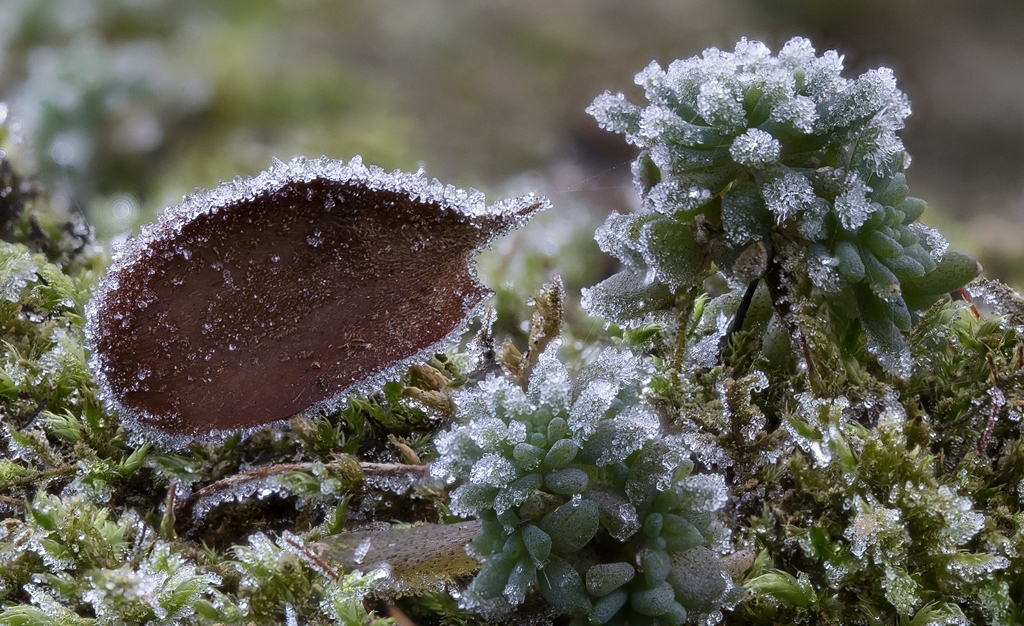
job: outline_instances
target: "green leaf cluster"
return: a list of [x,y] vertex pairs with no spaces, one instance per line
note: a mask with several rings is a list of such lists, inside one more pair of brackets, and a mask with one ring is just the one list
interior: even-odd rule
[[793,260],[802,263],[811,282],[838,315],[859,323],[881,362],[891,373],[910,375],[905,338],[915,314],[974,278],[980,270],[971,257],[946,251],[947,243],[937,232],[917,222],[927,203],[910,196],[903,171],[910,161],[897,134],[911,108],[888,68],[868,71],[854,80],[841,77],[842,57],[832,50],[819,57],[807,39],[793,38],[774,56],[762,43],[741,40],[731,54],[711,47],[700,57],[676,61],[664,70],[655,62],[635,77],[650,102],[642,108],[606,91],[587,109],[604,129],[619,133],[642,150],[633,166],[634,180],[646,211],[630,215],[613,214],[596,236],[603,249],[621,260],[626,269],[586,292],[585,304],[593,312],[619,324],[638,324],[673,303],[675,294],[693,295],[716,266],[732,283],[743,286],[763,279],[772,289],[774,299],[806,295],[793,292],[786,268]]
[[[657,371],[647,387],[649,402],[702,468],[726,474],[731,501],[719,514],[733,534],[732,550],[749,549],[759,554],[742,579],[750,595],[725,617],[725,624],[815,623],[832,624],[1016,623],[1024,616],[1021,535],[1024,467],[1021,463],[1024,347],[1024,301],[1005,285],[977,279],[978,265],[966,255],[948,251],[942,235],[918,222],[926,203],[910,196],[903,171],[909,162],[896,135],[910,109],[888,70],[871,71],[854,80],[841,77],[841,57],[831,52],[817,57],[807,41],[796,39],[774,56],[762,45],[742,40],[731,53],[710,49],[701,57],[648,68],[636,76],[650,104],[638,108],[621,95],[604,94],[589,109],[601,125],[641,148],[632,173],[645,210],[629,216],[612,215],[596,235],[603,249],[622,261],[624,270],[585,293],[588,308],[618,324],[661,329],[645,346]],[[943,296],[964,286],[977,305]]]
[[720,539],[713,515],[725,502],[724,484],[719,476],[689,474],[693,466],[679,440],[664,438],[658,417],[646,405],[640,387],[646,368],[630,352],[608,349],[574,381],[554,355],[555,344],[542,354],[525,392],[506,377],[491,377],[456,397],[458,424],[436,440],[440,457],[432,470],[447,479],[462,482],[450,495],[453,513],[480,517],[484,528],[470,547],[485,563],[464,595],[469,607],[498,616],[521,604],[536,590],[557,612],[575,617],[579,623],[602,624],[646,623],[683,624],[689,613],[711,613],[743,596],[742,589],[732,584],[717,554],[708,547]]

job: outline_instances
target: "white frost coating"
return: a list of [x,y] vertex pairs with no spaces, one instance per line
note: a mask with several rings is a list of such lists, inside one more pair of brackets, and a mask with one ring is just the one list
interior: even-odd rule
[[[91,606],[100,623],[119,623],[124,604],[141,604],[148,607],[162,623],[176,623],[194,613],[193,604],[208,586],[221,584],[221,578],[216,574],[201,572],[196,565],[188,562],[171,551],[170,544],[158,540],[137,565],[127,563],[119,568],[103,570],[98,580],[91,576],[94,587],[83,592],[82,599]],[[172,612],[165,608],[168,604],[177,608]]]
[[324,585],[320,607],[324,614],[330,619],[339,624],[345,623],[345,616],[349,615],[350,607],[359,605],[361,601],[373,588],[373,582],[388,579],[388,574],[384,568],[377,568],[364,575],[362,571],[356,570],[343,576],[336,580],[327,580]]
[[723,339],[728,332],[734,316],[719,312],[715,320],[715,330],[687,347],[687,366],[695,368],[711,368],[715,366],[719,358],[721,343]]
[[[744,397],[739,400],[748,408],[743,417],[744,421],[740,427],[740,432],[747,443],[753,443],[757,435],[766,426],[766,418],[760,408],[752,402],[751,397],[753,393],[759,393],[768,387],[769,383],[768,377],[759,370],[753,370],[750,374],[739,381],[733,381],[733,385],[740,384]],[[728,389],[724,381],[716,384],[716,389],[723,400],[723,419],[731,425],[734,420],[742,418],[734,413],[729,402],[725,401]]]
[[230,502],[242,502],[255,496],[259,501],[275,495],[286,497],[291,495],[287,488],[280,480],[280,474],[241,481],[207,494],[200,493],[192,508],[192,515],[195,523],[201,523],[209,512],[220,505]]
[[717,80],[712,80],[701,85],[699,95],[697,99],[697,110],[706,121],[714,127],[727,132],[736,132],[746,126],[746,120],[742,102],[731,90],[729,86]]
[[[863,135],[863,144],[859,146],[855,153],[854,160],[880,176],[888,175],[894,159],[905,153],[905,146],[894,129],[884,128],[876,116]],[[909,159],[903,159],[903,169],[909,168]],[[903,128],[901,123],[898,128]]]
[[507,439],[508,431],[508,427],[504,421],[496,417],[484,417],[474,422],[471,428],[467,430],[467,435],[482,448],[488,450],[493,450]]
[[8,242],[0,242],[0,294],[0,298],[12,302],[17,302],[20,297],[20,293],[29,282],[34,281],[37,268],[29,253]]
[[835,210],[844,228],[851,231],[858,229],[869,217],[873,209],[866,195],[872,191],[859,177],[855,171],[850,171],[845,181],[846,189],[836,197],[834,204]]
[[898,509],[885,508],[874,502],[868,502],[858,496],[853,504],[857,513],[850,525],[844,531],[844,535],[851,543],[851,551],[858,559],[868,557],[877,565],[882,565],[889,561],[901,558],[907,549],[910,539]]
[[793,218],[799,213],[809,209],[813,209],[819,199],[815,194],[811,185],[807,178],[801,174],[793,171],[788,171],[780,178],[775,178],[762,185],[761,191],[769,210],[773,213],[777,224],[781,225]]
[[906,570],[886,565],[884,569],[884,575],[881,579],[881,584],[886,598],[897,610],[901,614],[911,614],[920,604],[921,600],[919,594],[920,586],[909,574]]
[[730,154],[736,162],[753,169],[759,169],[778,161],[781,148],[780,142],[767,132],[752,127],[744,133],[735,138],[730,149]]
[[815,433],[806,436],[789,419],[783,420],[783,425],[795,443],[812,457],[817,467],[825,467],[833,461],[833,447],[843,436],[841,431],[842,411],[849,407],[849,400],[841,395],[835,398],[818,398],[808,391],[795,395],[800,407],[796,417],[809,425]]
[[701,464],[722,469],[732,466],[736,462],[725,448],[720,444],[716,435],[702,428],[691,420],[683,423],[681,435],[686,446]]
[[904,431],[904,425],[906,421],[906,411],[893,390],[889,389],[880,401],[882,409],[877,419],[876,427],[879,433],[884,436],[887,443],[894,446],[905,446],[906,438]]
[[884,349],[869,336],[867,337],[868,347],[868,352],[876,357],[879,363],[886,372],[891,375],[903,379],[908,379],[913,371],[913,357],[910,351],[909,347],[904,347],[897,352],[892,353]]
[[557,352],[562,343],[559,339],[550,342],[541,355],[531,374],[528,389],[528,397],[530,402],[538,405],[542,404],[550,406],[557,414],[566,411],[571,403],[572,391],[572,382],[568,372],[563,364],[557,359]]
[[356,547],[353,553],[353,561],[357,564],[361,564],[363,560],[368,553],[372,545],[372,541],[371,538],[366,538]]
[[807,39],[797,37],[786,43],[779,54],[779,60],[791,67],[802,67],[804,71],[804,84],[809,96],[818,102],[830,97],[845,87],[850,81],[842,76],[844,56],[833,50],[826,51],[819,57],[814,57],[814,49]]
[[818,128],[823,131],[848,125],[860,118],[872,116],[889,129],[902,128],[903,120],[911,113],[906,96],[896,87],[896,82],[891,69],[884,67],[870,70],[848,84],[821,108]]
[[[607,93],[598,97],[588,110],[604,128],[624,134],[630,143],[651,149],[654,157],[663,146],[651,146],[650,138],[691,146],[706,144],[705,137],[693,123],[710,125],[717,132],[732,135],[742,132],[749,124],[741,97],[751,89],[759,90],[770,120],[777,124],[788,125],[803,133],[829,129],[867,118],[867,126],[878,131],[864,153],[866,158],[880,161],[897,150],[892,131],[899,130],[910,111],[906,97],[896,87],[892,72],[885,68],[869,71],[854,81],[842,77],[843,57],[834,51],[827,51],[819,57],[807,39],[795,37],[786,43],[775,58],[763,43],[743,38],[737,43],[733,52],[726,52],[713,47],[705,50],[702,55],[674,61],[665,71],[655,62],[636,75],[635,83],[643,87],[650,105],[641,111],[618,94]],[[678,118],[678,102],[695,112],[703,119],[682,121],[692,127],[677,126],[671,119]],[[657,137],[659,127],[667,131],[664,137]]]
[[947,251],[949,247],[949,243],[939,231],[926,225],[919,220],[908,225],[909,229],[916,234],[923,243],[925,248],[935,261],[939,260]]
[[635,214],[623,215],[614,210],[602,225],[596,229],[594,238],[600,250],[625,261],[632,261],[634,265],[642,264],[642,256],[635,249],[635,244],[623,235],[640,216]]
[[618,133],[626,133],[634,130],[636,120],[640,115],[640,108],[628,102],[622,92],[614,94],[606,90],[602,95],[598,96],[592,104],[587,107],[586,112],[594,117],[598,122],[599,127],[605,130]]
[[[466,517],[491,508],[500,515],[520,505],[543,483],[539,457],[533,460],[512,452],[518,442],[526,442],[543,456],[555,441],[548,439],[550,425],[554,419],[565,420],[565,432],[582,448],[602,424],[614,425],[610,442],[606,439],[595,462],[600,466],[623,460],[660,434],[661,426],[658,416],[647,408],[642,399],[642,385],[651,375],[650,366],[627,349],[604,349],[580,374],[575,384],[555,357],[556,347],[549,347],[534,370],[526,395],[506,379],[492,376],[476,386],[459,391],[454,398],[460,423],[436,436],[435,445],[440,456],[431,467],[431,474],[453,484],[457,479],[463,482],[451,493],[450,506],[453,513]],[[680,460],[676,459],[666,470],[663,479],[665,488]],[[677,453],[670,458],[686,453],[679,443]]]
[[611,448],[600,457],[595,464],[600,467],[624,460],[632,453],[641,449],[646,442],[657,438],[661,430],[660,420],[656,414],[645,406],[633,406],[612,419],[616,426],[616,435]]
[[693,124],[682,119],[671,107],[651,105],[645,108],[640,115],[638,137],[648,143],[664,138],[676,143],[687,145],[696,145],[702,143],[706,128]]
[[810,134],[813,130],[814,125],[817,120],[817,114],[816,103],[808,96],[798,95],[793,98],[782,102],[773,109],[771,117],[773,121],[791,124],[796,129],[806,134]]
[[653,373],[651,366],[631,351],[627,349],[606,348],[600,352],[595,360],[584,368],[577,381],[577,388],[573,395],[578,398],[581,389],[587,385],[590,381],[600,379],[616,382],[621,388],[625,382],[638,382],[642,385]]
[[672,216],[681,211],[689,211],[702,206],[712,199],[711,191],[701,187],[686,185],[675,179],[671,179],[656,184],[647,195],[647,199],[654,210],[668,216]]
[[610,530],[609,534],[620,541],[626,541],[631,537],[640,529],[641,525],[638,514],[634,505],[627,502],[618,506],[618,516],[620,523],[615,530]]
[[837,293],[841,291],[843,284],[842,279],[836,268],[839,264],[839,259],[826,254],[822,255],[814,254],[812,250],[808,250],[806,256],[808,275],[813,284],[827,293]]
[[470,471],[475,457],[480,454],[480,448],[460,427],[456,426],[450,431],[443,431],[438,434],[434,443],[440,458],[431,464],[430,471],[432,476],[445,480],[446,484],[453,484],[458,476],[466,475]]
[[500,488],[505,487],[519,476],[518,470],[513,463],[499,454],[492,453],[483,456],[473,467],[470,472],[470,481],[475,484],[495,486]]
[[904,506],[916,511],[918,516],[942,519],[933,525],[938,529],[930,538],[933,548],[944,554],[954,554],[981,531],[984,526],[984,514],[973,510],[973,503],[968,496],[958,496],[948,485],[942,485],[936,491],[924,490],[922,486],[907,481],[902,487],[897,486],[894,495]]
[[[139,235],[123,242],[114,249],[112,263],[86,308],[85,336],[90,349],[94,348],[97,340],[97,318],[102,315],[106,301],[118,287],[117,275],[153,255],[153,245],[157,242],[174,238],[185,225],[199,217],[229,210],[235,205],[275,191],[286,184],[319,180],[357,184],[369,191],[388,191],[408,196],[413,201],[436,205],[440,211],[476,218],[503,216],[509,220],[507,226],[492,234],[494,238],[524,224],[533,212],[546,209],[551,205],[546,198],[532,194],[500,201],[488,206],[483,193],[474,189],[464,190],[426,178],[422,169],[410,174],[396,170],[390,173],[377,166],[365,166],[358,154],[348,162],[321,157],[315,160],[299,157],[287,162],[273,159],[271,167],[255,177],[236,177],[210,190],[198,189],[179,204],[165,210],[155,222],[143,226]],[[243,428],[215,430],[199,435],[168,434],[149,425],[166,416],[152,415],[124,406],[118,401],[105,373],[107,364],[102,354],[93,349],[89,365],[97,380],[101,400],[116,413],[135,441],[149,440],[171,449],[182,449],[194,440],[220,441],[235,433],[248,434],[270,427],[284,425],[285,420]],[[322,412],[331,412],[346,405],[349,396],[369,393],[396,378],[412,364],[423,361],[457,341],[467,330],[469,322],[484,312],[485,306],[482,302],[466,310],[462,322],[441,340],[398,361],[300,412],[299,416],[313,417]],[[489,242],[483,242],[470,256],[487,247]],[[476,279],[475,267],[470,262],[470,275]]]
[[520,481],[517,481],[500,490],[494,499],[493,508],[498,515],[502,515],[507,511],[522,504],[536,488],[536,484],[531,484]]
[[689,502],[692,509],[712,512],[721,509],[728,501],[728,489],[723,475],[712,473],[702,473],[688,476],[679,483],[685,493],[684,498]]
[[600,379],[589,382],[572,406],[567,421],[568,427],[576,443],[582,445],[596,430],[598,425],[604,418],[620,389],[620,385],[610,381]]
[[68,608],[64,606],[44,589],[34,584],[28,583],[23,586],[24,591],[29,594],[32,604],[36,605],[46,616],[52,619],[54,623],[64,623],[73,624],[80,621],[80,616],[73,612]]

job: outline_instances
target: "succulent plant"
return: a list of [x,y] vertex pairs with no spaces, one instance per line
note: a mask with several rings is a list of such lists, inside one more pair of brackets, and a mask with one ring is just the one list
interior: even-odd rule
[[654,62],[635,77],[650,103],[644,108],[628,102],[623,94],[604,93],[587,109],[605,129],[622,134],[642,151],[633,164],[634,179],[646,211],[628,216],[613,214],[597,236],[602,248],[621,260],[627,269],[588,291],[584,300],[591,310],[619,323],[637,324],[671,301],[675,294],[695,292],[716,265],[736,287],[764,279],[782,316],[789,310],[778,301],[796,296],[787,284],[793,261],[805,263],[807,275],[838,316],[858,319],[883,367],[906,377],[910,359],[904,338],[915,316],[946,293],[960,288],[980,272],[977,263],[967,255],[947,251],[947,242],[936,231],[917,221],[927,203],[910,195],[904,172],[911,160],[897,134],[911,109],[888,67],[871,70],[855,79],[842,78],[843,57],[831,50],[818,57],[807,39],[792,38],[775,57],[763,43],[742,39],[731,54],[711,47],[698,57],[672,62],[666,71]]
[[682,624],[688,612],[709,613],[742,597],[744,589],[733,584],[711,544],[717,537],[712,513],[725,504],[725,483],[721,475],[689,474],[694,467],[681,443],[663,435],[659,419],[642,398],[642,382],[648,373],[643,361],[626,350],[608,349],[573,382],[554,354],[557,342],[542,354],[525,392],[506,377],[493,376],[456,396],[461,423],[437,438],[439,457],[432,471],[450,481],[463,482],[451,494],[451,510],[458,515],[481,517],[484,531],[471,543],[471,549],[485,563],[465,594],[467,606],[495,615],[523,602],[534,588],[559,612],[596,625],[610,623],[645,623]]

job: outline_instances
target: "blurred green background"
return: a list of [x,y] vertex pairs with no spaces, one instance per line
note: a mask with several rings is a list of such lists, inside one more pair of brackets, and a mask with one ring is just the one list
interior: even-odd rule
[[[626,163],[634,153],[620,138],[600,131],[583,110],[603,89],[622,90],[641,101],[631,77],[653,59],[665,64],[715,45],[729,50],[740,36],[763,40],[775,51],[792,35],[808,36],[820,51],[836,49],[845,54],[849,77],[881,64],[892,67],[915,108],[903,137],[915,161],[907,176],[914,194],[928,199],[933,210],[925,216],[958,246],[978,256],[990,275],[1024,286],[1024,2],[1017,0],[454,0],[414,2],[383,0],[4,0],[0,4],[0,92],[12,129],[28,140],[12,155],[43,178],[58,209],[84,211],[103,239],[131,230],[192,189],[265,169],[273,157],[363,155],[365,162],[410,170],[421,164],[442,181],[483,189],[492,197],[537,188],[550,195],[556,207],[531,231],[498,249],[496,267],[510,258],[509,246],[528,244],[548,255],[592,230],[610,209],[629,210],[635,203]],[[560,264],[570,282],[592,283],[607,267],[567,267],[553,259],[542,275]]]

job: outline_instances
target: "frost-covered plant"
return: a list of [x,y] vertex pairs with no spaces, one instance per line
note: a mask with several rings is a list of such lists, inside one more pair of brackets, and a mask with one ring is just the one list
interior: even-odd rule
[[[650,130],[635,171],[649,211],[639,216],[613,216],[598,234],[604,246],[625,261],[627,271],[589,291],[590,307],[621,323],[666,322],[624,330],[615,348],[573,347],[588,363],[574,378],[555,356],[562,315],[560,282],[541,290],[524,353],[484,332],[480,351],[441,354],[332,414],[292,420],[287,427],[190,445],[187,454],[163,453],[127,437],[115,413],[98,402],[96,384],[85,366],[83,311],[98,265],[87,227],[51,219],[42,198],[0,159],[0,176],[10,193],[0,195],[0,447],[0,624],[181,623],[385,624],[371,608],[443,625],[545,618],[591,624],[1020,624],[1024,617],[1024,298],[1003,285],[978,279],[966,288],[980,306],[938,298],[977,270],[971,259],[946,253],[940,236],[916,223],[900,177],[906,162],[895,134],[907,107],[884,70],[851,82],[838,76],[838,55],[816,56],[797,39],[774,59],[757,43],[645,73],[652,101],[694,111],[688,126],[647,124],[657,116],[605,95],[598,106],[606,122],[620,120],[633,139]],[[731,177],[689,209],[669,210],[672,185],[726,172]],[[740,289],[713,298],[698,289],[714,264]],[[812,189],[781,211],[772,189],[794,176]],[[894,265],[916,258],[913,234],[936,268],[909,279]],[[792,97],[746,83],[781,68]],[[884,258],[878,249],[884,227],[898,235],[904,253]],[[729,126],[729,92],[738,85],[744,126]],[[898,284],[872,279],[867,251],[898,278]],[[844,97],[875,111],[862,119],[840,111]],[[473,360],[505,370],[479,382]],[[842,240],[854,248],[865,275],[851,270]],[[678,129],[690,129],[709,143],[676,141]],[[438,454],[431,479],[424,464],[434,440]],[[435,438],[434,424],[454,417],[456,422]],[[901,301],[912,324],[901,329]]]
[[[703,467],[727,472],[731,499],[721,513],[740,546],[761,551],[743,583],[752,593],[725,620],[740,624],[1016,623],[1024,613],[1021,490],[1024,485],[1019,407],[1024,398],[1024,305],[1017,294],[995,283],[978,281],[966,289],[988,308],[941,300],[945,291],[958,289],[975,276],[979,266],[968,256],[949,252],[942,236],[916,221],[926,204],[909,196],[903,172],[908,162],[896,133],[910,109],[888,70],[872,71],[853,81],[840,77],[841,57],[831,52],[817,58],[806,40],[796,39],[773,58],[763,45],[742,40],[733,54],[710,49],[702,57],[673,63],[665,72],[654,64],[638,76],[651,105],[637,108],[620,95],[604,94],[590,109],[600,123],[643,149],[633,168],[645,211],[634,215],[612,215],[597,235],[602,247],[622,261],[626,270],[585,293],[586,305],[612,321],[638,327],[629,334],[651,336],[657,371],[648,386],[652,405]],[[715,298],[700,292],[716,267],[733,290]]]
[[[588,109],[603,128],[622,134],[643,151],[633,164],[634,179],[646,211],[628,216],[613,214],[597,236],[602,248],[623,261],[627,269],[590,290],[585,297],[591,310],[619,323],[637,323],[668,304],[675,294],[690,294],[700,287],[713,263],[737,286],[764,279],[782,317],[807,296],[790,284],[792,273],[805,273],[838,317],[851,321],[858,318],[883,367],[906,377],[909,366],[905,336],[915,316],[947,292],[960,288],[978,273],[977,264],[968,256],[947,251],[947,243],[936,231],[917,221],[927,203],[910,195],[903,171],[911,162],[897,133],[910,113],[910,104],[887,67],[869,71],[855,79],[842,78],[842,57],[832,50],[818,56],[808,40],[794,37],[774,57],[764,44],[742,39],[731,54],[711,47],[701,56],[674,62],[665,70],[654,62],[635,77],[650,103],[644,108],[628,102],[623,94],[604,93]],[[804,265],[803,272],[792,267],[796,261]]]
[[643,399],[642,385],[649,373],[643,362],[627,350],[607,349],[573,381],[555,355],[556,343],[541,355],[525,392],[506,377],[493,376],[456,396],[460,423],[436,440],[440,458],[432,467],[437,475],[462,482],[451,494],[451,510],[461,516],[477,516],[483,520],[483,531],[470,545],[485,563],[464,596],[469,606],[492,614],[522,603],[534,588],[559,612],[591,624],[656,622],[676,625],[684,622],[688,612],[709,613],[743,596],[743,589],[734,585],[710,544],[720,540],[713,513],[725,504],[724,480],[713,474],[690,474],[693,465],[679,439],[664,436],[658,417]]

